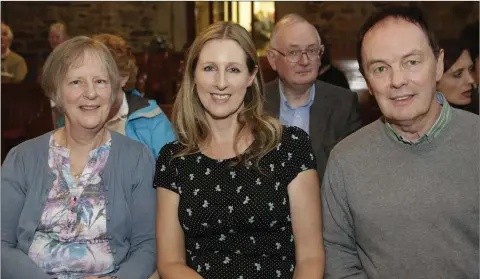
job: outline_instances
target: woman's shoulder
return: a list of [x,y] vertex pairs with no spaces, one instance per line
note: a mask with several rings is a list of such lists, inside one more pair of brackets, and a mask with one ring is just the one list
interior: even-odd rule
[[298,127],[294,126],[287,126],[283,125],[282,137],[281,142],[301,142],[310,141],[310,138],[308,134],[302,129]]
[[117,151],[115,153],[122,157],[129,158],[133,158],[139,154],[142,154],[142,152],[147,151],[151,154],[150,150],[145,144],[114,131],[109,131],[111,132],[112,146],[112,151]]
[[159,155],[159,157],[166,158],[171,158],[176,154],[180,153],[182,151],[183,147],[178,140],[174,140],[176,141],[173,141],[164,145],[161,149]]
[[14,147],[11,151],[17,152],[21,154],[30,154],[32,155],[44,153],[48,155],[49,141],[54,131],[51,131],[39,136],[32,139],[27,140]]

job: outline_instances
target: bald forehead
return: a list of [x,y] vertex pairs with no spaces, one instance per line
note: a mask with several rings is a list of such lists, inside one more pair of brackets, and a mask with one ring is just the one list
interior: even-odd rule
[[315,27],[306,21],[297,21],[284,24],[278,27],[277,31],[275,35],[275,42],[278,46],[282,46],[286,47],[296,45],[302,45],[321,44],[321,40]]

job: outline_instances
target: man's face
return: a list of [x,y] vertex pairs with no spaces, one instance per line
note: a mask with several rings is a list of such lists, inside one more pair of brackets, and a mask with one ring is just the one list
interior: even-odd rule
[[6,51],[6,50],[10,45],[11,43],[9,38],[8,37],[8,29],[6,25],[2,24],[1,27],[1,44],[2,52]]
[[[302,54],[298,62],[291,62],[286,59],[288,58],[273,50],[271,50],[268,58],[272,69],[276,70],[279,76],[283,82],[293,87],[301,87],[313,84],[317,76],[321,58],[317,57],[312,60],[308,58],[306,54]],[[317,35],[315,28],[306,22],[300,22],[287,25],[280,29],[276,35],[276,49],[285,54],[294,51],[305,51],[309,49],[318,49],[321,47]]]
[[420,27],[402,19],[388,18],[380,22],[367,32],[364,38],[362,47],[363,65],[364,74],[370,93],[374,95],[384,116],[391,121],[397,122],[404,121],[412,121],[430,112],[432,103],[435,102],[436,84],[443,74],[443,51],[436,60],[426,35]]
[[64,42],[65,38],[64,39],[64,34],[59,30],[50,30],[49,33],[49,38],[48,36],[49,43],[52,49],[54,49],[59,45]]

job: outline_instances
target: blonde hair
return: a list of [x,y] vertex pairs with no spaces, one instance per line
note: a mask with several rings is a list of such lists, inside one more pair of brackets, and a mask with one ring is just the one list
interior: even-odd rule
[[127,92],[135,89],[136,84],[136,80],[138,69],[136,64],[136,60],[131,48],[124,39],[118,36],[110,34],[100,34],[92,36],[92,38],[101,42],[106,45],[112,54],[115,61],[118,67],[121,78],[127,76],[129,77],[127,82],[123,88]]
[[[217,39],[224,40],[232,40],[238,43],[246,53],[247,59],[246,64],[251,75],[258,66],[258,59],[255,46],[250,35],[244,28],[237,24],[229,22],[218,22],[211,25],[196,38],[189,50],[186,61],[185,71],[181,86],[175,100],[172,113],[172,121],[178,141],[182,144],[183,150],[176,156],[182,156],[199,152],[199,147],[210,141],[210,132],[205,113],[195,88],[194,75],[200,53],[206,42]],[[254,160],[257,168],[262,157],[275,148],[280,141],[282,133],[282,127],[278,120],[264,114],[263,107],[264,102],[262,74],[259,69],[252,84],[247,90],[244,101],[244,107],[238,116],[239,127],[234,145],[238,163],[245,164],[250,160]],[[246,132],[252,133],[254,140],[248,149],[241,156],[237,149],[238,137]]]
[[294,13],[291,13],[286,15],[279,20],[275,25],[270,37],[270,46],[273,47],[277,47],[276,36],[280,29],[286,26],[297,23],[306,23],[310,25],[311,25],[311,27],[315,29],[316,34],[318,41],[319,44],[321,44],[321,39],[317,29],[309,22],[306,19],[299,15]]
[[78,36],[64,42],[54,49],[47,59],[43,67],[41,79],[41,85],[45,93],[56,105],[59,109],[63,110],[61,102],[61,85],[70,69],[80,66],[86,53],[95,55],[100,59],[108,74],[111,87],[111,96],[112,104],[115,99],[115,93],[120,89],[120,79],[118,70],[115,61],[107,47],[102,43],[85,36]]

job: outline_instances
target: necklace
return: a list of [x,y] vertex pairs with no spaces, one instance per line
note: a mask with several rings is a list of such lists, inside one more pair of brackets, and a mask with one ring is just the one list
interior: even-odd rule
[[[83,170],[79,172],[73,172],[71,164],[70,165],[70,172],[71,174],[75,179],[77,182],[82,175],[83,171]],[[105,128],[104,127],[103,132],[100,142],[94,149],[95,149],[102,145],[103,144],[107,133]],[[66,131],[64,131],[64,135],[65,147],[69,148],[68,147],[68,143],[67,138]]]

